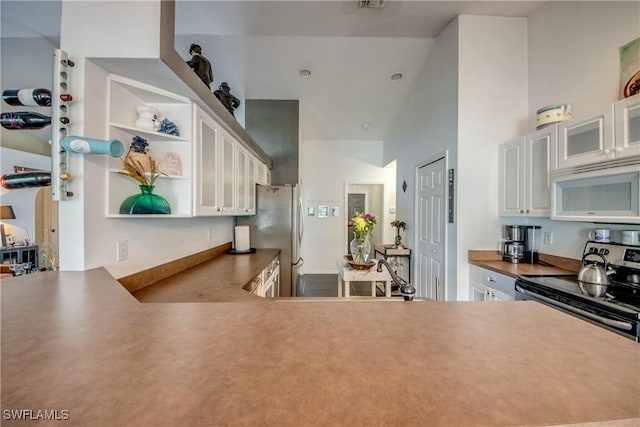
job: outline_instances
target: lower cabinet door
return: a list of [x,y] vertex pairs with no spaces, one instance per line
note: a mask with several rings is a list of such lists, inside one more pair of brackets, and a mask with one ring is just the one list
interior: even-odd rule
[[269,298],[273,298],[274,296],[274,290],[273,281],[271,278],[264,286],[264,297]]
[[472,294],[472,300],[475,301],[485,301],[489,300],[489,289],[483,285],[478,283],[473,283],[471,284]]

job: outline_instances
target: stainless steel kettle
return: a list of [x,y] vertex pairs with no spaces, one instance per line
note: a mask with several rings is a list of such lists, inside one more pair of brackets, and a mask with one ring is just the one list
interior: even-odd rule
[[[578,281],[595,285],[605,285],[603,286],[590,286],[586,287],[589,295],[596,297],[604,296],[606,292],[606,286],[611,284],[609,277],[609,275],[615,273],[615,270],[609,268],[607,259],[601,254],[593,252],[585,254],[582,258],[582,267],[578,274]],[[598,256],[602,259],[604,266],[600,266],[597,261],[587,261],[586,258],[593,255]]]

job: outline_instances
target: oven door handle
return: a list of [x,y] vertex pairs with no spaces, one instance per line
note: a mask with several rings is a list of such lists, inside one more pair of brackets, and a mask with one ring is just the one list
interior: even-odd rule
[[530,292],[516,285],[516,290],[519,292],[532,297],[534,300],[538,299],[551,305],[556,306],[604,324],[617,329],[626,330],[633,330],[633,325],[627,322],[612,320],[581,310],[572,306],[555,300],[541,295]]

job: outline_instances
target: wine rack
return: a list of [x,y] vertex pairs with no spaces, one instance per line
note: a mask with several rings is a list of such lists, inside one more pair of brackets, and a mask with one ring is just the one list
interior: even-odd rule
[[69,96],[70,90],[70,74],[71,68],[75,65],[73,61],[69,59],[67,52],[60,49],[55,49],[54,52],[53,70],[51,132],[52,167],[51,170],[51,186],[52,200],[57,201],[63,201],[73,197],[73,193],[70,188],[71,176],[69,172],[70,164],[70,157],[68,152],[61,146],[60,141],[67,135],[68,131],[67,125],[62,122],[70,123],[70,114],[69,103],[72,98]]

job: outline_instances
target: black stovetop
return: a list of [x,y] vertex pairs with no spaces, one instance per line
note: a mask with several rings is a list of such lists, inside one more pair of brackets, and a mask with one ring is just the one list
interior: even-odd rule
[[[577,281],[577,275],[569,276],[521,276],[518,278],[519,284],[523,282],[533,286],[536,290],[552,297],[556,293],[566,298],[576,300],[587,306],[597,306],[603,309],[619,312],[636,317],[640,316],[640,284],[630,283],[626,280],[629,276],[627,272],[619,270],[611,277],[613,283],[607,286],[607,290],[605,296],[596,298],[589,295],[583,289],[585,284]],[[621,281],[624,277],[625,281]]]

